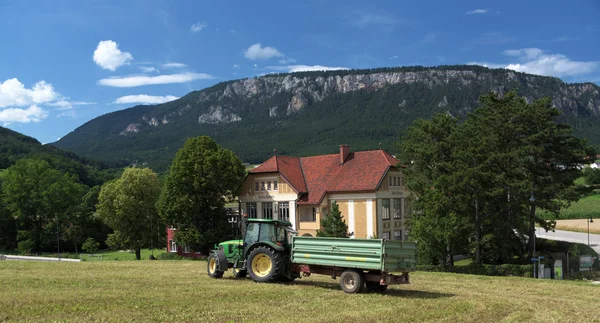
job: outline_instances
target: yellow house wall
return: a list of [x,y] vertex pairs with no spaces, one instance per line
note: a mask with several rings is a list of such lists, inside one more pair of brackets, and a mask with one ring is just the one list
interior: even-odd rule
[[367,238],[367,204],[366,200],[362,200],[356,201],[355,199],[354,204],[354,238]]

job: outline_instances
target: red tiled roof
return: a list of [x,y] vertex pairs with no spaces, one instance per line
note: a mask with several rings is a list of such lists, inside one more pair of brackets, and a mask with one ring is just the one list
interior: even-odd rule
[[326,193],[339,192],[350,192],[375,191],[389,168],[398,166],[399,161],[383,150],[351,152],[344,163],[340,165],[340,154],[335,154],[305,157],[274,156],[256,168],[249,173],[266,173],[277,172],[299,193],[304,193],[298,203],[313,205],[321,202]]
[[377,189],[382,178],[390,167],[394,167],[400,162],[382,150],[351,152],[344,164],[340,165],[340,158],[339,154],[335,154],[300,158],[309,194],[300,200],[298,204],[319,204],[327,192],[342,192],[373,191]]
[[306,185],[302,171],[299,158],[298,157],[282,156],[273,156],[262,164],[250,171],[251,174],[279,172],[282,177],[288,182],[297,193],[306,193],[307,191]]

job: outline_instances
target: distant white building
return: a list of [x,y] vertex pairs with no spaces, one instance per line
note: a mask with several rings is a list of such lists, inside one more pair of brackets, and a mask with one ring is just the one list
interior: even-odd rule
[[600,162],[594,162],[596,163],[592,163],[591,162],[590,167],[595,169],[597,168],[600,168]]

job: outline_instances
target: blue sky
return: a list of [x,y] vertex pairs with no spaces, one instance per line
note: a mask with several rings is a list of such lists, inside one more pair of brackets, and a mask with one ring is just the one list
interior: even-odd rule
[[103,1],[30,1],[2,0],[0,7],[0,124],[33,137],[44,143],[53,142],[93,118],[109,112],[143,104],[164,102],[223,81],[277,72],[335,68],[366,68],[391,66],[457,64],[473,63],[559,77],[568,82],[600,82],[600,0],[562,1],[410,1]]

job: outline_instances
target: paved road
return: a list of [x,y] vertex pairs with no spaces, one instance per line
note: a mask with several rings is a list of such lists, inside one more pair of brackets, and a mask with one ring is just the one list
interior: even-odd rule
[[[540,228],[536,228],[536,234],[537,238],[551,240],[564,241],[584,244],[588,244],[588,234],[586,233],[575,232],[559,230],[555,230],[555,232],[550,231],[546,232],[545,230]],[[600,234],[589,234],[589,241],[590,247],[600,254]]]

